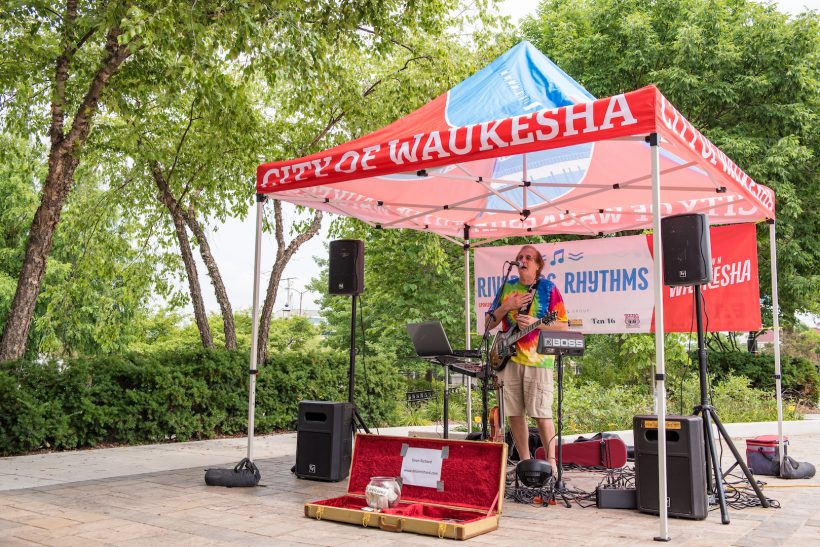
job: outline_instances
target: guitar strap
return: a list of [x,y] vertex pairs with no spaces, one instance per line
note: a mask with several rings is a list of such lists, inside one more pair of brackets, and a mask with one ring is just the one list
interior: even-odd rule
[[[530,315],[529,314],[530,309],[534,303],[534,297],[528,305],[522,306],[518,311],[519,315],[520,314]],[[535,290],[540,280],[541,279],[536,279],[529,287],[527,291],[528,294],[532,294]]]

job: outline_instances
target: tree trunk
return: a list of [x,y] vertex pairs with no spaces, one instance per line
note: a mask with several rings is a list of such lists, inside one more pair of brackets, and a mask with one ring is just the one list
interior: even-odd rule
[[185,268],[196,322],[203,347],[208,348],[213,348],[213,342],[202,297],[198,274],[186,228],[185,221],[176,200],[171,194],[167,181],[158,162],[154,161],[152,165],[152,173],[159,192],[159,199],[167,208],[171,216],[180,248],[180,252]]
[[225,338],[225,348],[229,350],[235,350],[237,346],[236,331],[232,309],[218,266],[211,252],[207,238],[201,226],[196,218],[195,210],[191,206],[186,214],[182,213],[185,220],[198,242],[201,258],[205,264],[218,301],[223,319],[223,326]]
[[314,216],[310,225],[306,231],[298,235],[289,245],[285,246],[281,207],[281,202],[273,199],[275,222],[275,232],[277,243],[277,257],[269,280],[264,303],[260,316],[258,335],[258,364],[264,363],[267,357],[267,344],[271,318],[279,284],[284,270],[289,261],[300,246],[318,233],[321,226],[322,212],[318,210],[314,212]]
[[[0,343],[0,361],[19,359],[24,355],[37,299],[45,273],[55,231],[60,219],[62,209],[73,185],[73,177],[79,162],[79,154],[89,135],[92,121],[98,110],[98,101],[111,78],[130,55],[128,44],[119,44],[118,40],[122,32],[118,27],[112,27],[106,35],[105,55],[91,81],[75,114],[68,134],[64,132],[66,96],[66,88],[72,58],[85,41],[85,37],[76,44],[64,44],[64,49],[55,60],[55,73],[52,91],[48,171],[43,187],[41,201],[29,231],[24,258],[15,293]],[[63,19],[67,28],[72,27],[76,18],[76,1],[69,1]]]
[[60,219],[62,209],[68,195],[78,161],[75,157],[55,151],[49,161],[49,171],[43,189],[41,203],[37,210],[32,223],[26,245],[25,256],[19,277],[17,287],[0,344],[0,361],[19,359],[25,354],[28,335],[32,321],[37,298],[46,271],[47,259],[52,246],[53,236]]

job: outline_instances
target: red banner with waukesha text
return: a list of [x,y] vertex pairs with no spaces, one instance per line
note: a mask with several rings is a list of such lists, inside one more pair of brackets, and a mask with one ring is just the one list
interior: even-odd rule
[[[761,329],[761,319],[755,225],[750,223],[710,228],[710,235],[713,281],[709,284],[701,286],[704,315],[703,320],[705,330],[710,332],[727,331],[752,331]],[[664,285],[664,332],[695,332],[697,327],[695,315],[694,286],[670,287]],[[650,254],[653,248],[652,236],[647,237]]]

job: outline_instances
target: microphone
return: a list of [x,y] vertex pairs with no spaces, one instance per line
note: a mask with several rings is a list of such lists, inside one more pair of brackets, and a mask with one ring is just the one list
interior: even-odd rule
[[508,261],[508,264],[510,264],[510,266],[520,267],[521,265],[521,263],[517,261],[513,260],[515,261]]

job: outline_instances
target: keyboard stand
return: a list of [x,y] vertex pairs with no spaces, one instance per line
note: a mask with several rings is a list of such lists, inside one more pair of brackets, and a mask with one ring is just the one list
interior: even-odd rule
[[[451,369],[455,372],[482,379],[486,390],[487,381],[484,372],[485,367],[474,362],[468,358],[463,358],[452,355],[440,355],[442,356],[425,357],[426,360],[442,365],[444,369],[443,417],[443,439],[449,439],[449,376]],[[485,439],[487,434],[485,430],[484,437]]]
[[433,360],[444,367],[443,410],[443,438],[448,440],[449,436],[449,375],[450,367],[447,361],[453,357],[449,355],[445,356],[438,356]]

